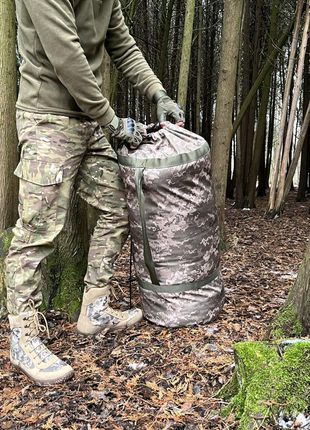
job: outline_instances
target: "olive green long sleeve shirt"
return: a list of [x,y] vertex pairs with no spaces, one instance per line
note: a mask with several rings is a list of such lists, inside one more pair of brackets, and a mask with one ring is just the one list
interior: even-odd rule
[[95,120],[101,125],[107,125],[115,114],[107,99],[102,95],[100,88],[102,81],[101,69],[103,57],[104,47],[120,72],[144,95],[151,101],[156,91],[163,90],[161,83],[151,70],[125,24],[119,0],[15,0],[18,25],[18,43],[23,62],[20,68],[21,76],[20,89],[17,104],[18,109],[41,113],[51,113],[72,116],[86,116]]

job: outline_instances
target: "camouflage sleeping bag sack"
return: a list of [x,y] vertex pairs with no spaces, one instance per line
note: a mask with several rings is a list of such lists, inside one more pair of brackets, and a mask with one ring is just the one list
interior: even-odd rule
[[224,299],[224,290],[219,265],[219,248],[218,225],[213,188],[210,175],[210,150],[206,141],[199,136],[178,126],[167,123],[163,129],[149,135],[142,145],[136,150],[130,150],[125,145],[119,149],[118,156],[122,178],[125,184],[126,199],[129,210],[130,227],[133,244],[134,263],[139,285],[143,311],[146,318],[159,325],[175,327],[208,322],[217,316],[222,307]]

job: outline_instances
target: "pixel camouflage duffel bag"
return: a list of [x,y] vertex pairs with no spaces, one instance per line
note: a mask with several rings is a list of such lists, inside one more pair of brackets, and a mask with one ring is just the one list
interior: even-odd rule
[[130,150],[124,145],[117,151],[121,174],[125,187],[133,246],[134,264],[138,280],[143,311],[146,318],[159,325],[175,327],[209,322],[218,315],[224,303],[224,290],[219,263],[219,242],[218,223],[211,177],[210,150],[206,141],[201,137],[181,127],[167,123],[165,127],[156,132],[149,134],[137,150]]

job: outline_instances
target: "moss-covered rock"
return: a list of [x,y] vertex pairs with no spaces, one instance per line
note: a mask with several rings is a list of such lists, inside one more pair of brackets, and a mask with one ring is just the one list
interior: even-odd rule
[[9,228],[0,234],[0,318],[6,314],[6,259],[11,242],[13,237],[12,228]]
[[310,403],[310,342],[293,343],[286,345],[280,342],[269,343],[265,342],[257,342],[253,343],[239,343],[234,346],[236,369],[232,382],[219,394],[226,400],[230,401],[229,405],[221,412],[225,415],[231,412],[236,413],[236,419],[240,419],[239,430],[254,429],[267,422],[274,424],[280,411],[289,416],[293,416],[306,411]]

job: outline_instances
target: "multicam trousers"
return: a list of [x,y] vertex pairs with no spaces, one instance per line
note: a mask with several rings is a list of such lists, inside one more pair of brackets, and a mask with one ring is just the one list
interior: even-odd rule
[[19,218],[13,231],[14,235],[7,260],[7,291],[8,297],[7,306],[10,313],[17,314],[27,310],[29,298],[33,300],[37,307],[43,299],[40,286],[41,276],[40,267],[42,260],[53,251],[53,241],[63,228],[69,203],[71,190],[75,187],[80,196],[88,203],[101,211],[99,219],[91,240],[85,284],[87,288],[106,286],[114,273],[113,264],[128,234],[128,218],[124,195],[124,186],[121,180],[116,155],[104,135],[99,125],[90,119],[74,118],[59,115],[31,113],[17,110],[17,124],[21,156],[20,162],[15,172],[20,179],[19,200]]

